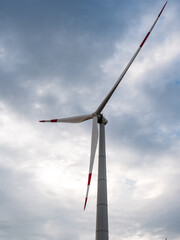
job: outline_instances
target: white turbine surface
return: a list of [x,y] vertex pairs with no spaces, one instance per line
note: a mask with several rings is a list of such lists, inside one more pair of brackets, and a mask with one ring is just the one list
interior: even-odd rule
[[107,201],[107,196],[106,173],[106,165],[105,142],[105,130],[104,126],[106,125],[107,121],[102,115],[102,111],[111,97],[133,62],[143,46],[150,34],[156,24],[164,9],[167,3],[167,0],[149,31],[129,62],[114,85],[113,87],[101,103],[94,113],[86,115],[83,115],[65,118],[46,120],[42,120],[39,122],[51,122],[74,123],[79,123],[93,118],[92,127],[91,149],[90,158],[89,171],[88,178],[87,191],[85,201],[84,210],[86,207],[91,179],[94,161],[97,146],[98,136],[98,123],[100,124],[100,128],[99,157],[98,181],[97,213],[96,228],[96,240],[109,240],[108,233],[108,224]]
[[87,191],[85,200],[84,209],[85,210],[88,197],[89,189],[91,181],[93,167],[95,155],[97,146],[98,136],[98,120],[97,116],[94,116],[93,119],[92,129],[91,146],[91,153],[90,158],[89,173],[88,178]]

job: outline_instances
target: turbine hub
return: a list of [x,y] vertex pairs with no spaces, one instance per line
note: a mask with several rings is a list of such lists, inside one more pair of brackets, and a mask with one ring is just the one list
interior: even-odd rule
[[109,121],[105,118],[104,118],[103,114],[97,114],[96,112],[92,114],[92,115],[97,117],[98,119],[98,123],[104,123],[106,125],[108,122]]

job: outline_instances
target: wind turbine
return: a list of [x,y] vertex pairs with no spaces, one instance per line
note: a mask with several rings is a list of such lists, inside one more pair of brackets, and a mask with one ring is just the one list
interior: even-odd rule
[[109,240],[108,231],[108,219],[107,196],[107,192],[106,169],[106,161],[105,138],[105,126],[108,121],[103,116],[102,112],[104,108],[116,89],[126,73],[140,51],[147,39],[154,27],[162,13],[168,1],[167,0],[149,31],[131,59],[110,91],[98,107],[92,114],[75,116],[74,117],[62,118],[58,119],[44,120],[38,122],[50,122],[73,123],[78,123],[89,120],[89,119],[93,119],[92,124],[91,150],[90,155],[90,159],[88,179],[86,197],[85,196],[84,211],[86,207],[91,180],[94,161],[97,146],[98,138],[98,124],[100,125],[99,132],[99,151],[98,174],[98,178],[97,201],[96,225],[96,240]]

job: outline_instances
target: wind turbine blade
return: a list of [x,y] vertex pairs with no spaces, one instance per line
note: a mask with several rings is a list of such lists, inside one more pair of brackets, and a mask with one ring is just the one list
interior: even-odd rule
[[95,112],[97,113],[95,114],[100,114],[111,97],[117,87],[121,81],[131,65],[135,59],[141,49],[149,36],[155,25],[162,13],[168,1],[167,0],[163,7],[158,16],[153,24],[151,28],[140,45],[126,67],[116,82],[111,90],[108,94],[104,99]]
[[38,122],[55,122],[70,123],[79,123],[93,118],[93,115],[91,114],[87,115],[83,115],[71,117],[65,118],[56,119],[46,120],[41,120]]
[[91,181],[93,167],[95,155],[97,146],[98,136],[98,120],[96,116],[93,117],[92,130],[91,147],[90,163],[89,168],[88,180],[87,187],[87,191],[85,200],[84,209],[85,210],[87,202],[89,190],[90,185]]

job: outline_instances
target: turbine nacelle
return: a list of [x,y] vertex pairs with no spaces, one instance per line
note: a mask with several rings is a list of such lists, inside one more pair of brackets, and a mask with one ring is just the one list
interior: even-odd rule
[[95,112],[93,113],[92,114],[93,117],[97,117],[97,119],[98,123],[102,123],[102,121],[105,125],[109,122],[108,121],[103,115],[103,114],[100,113],[98,114]]

